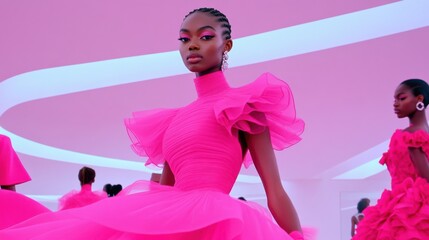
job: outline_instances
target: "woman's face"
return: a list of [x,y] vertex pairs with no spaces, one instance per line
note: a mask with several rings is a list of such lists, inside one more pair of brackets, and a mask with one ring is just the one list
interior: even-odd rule
[[422,101],[423,100],[421,96],[418,97],[414,96],[411,90],[408,86],[400,84],[395,91],[394,96],[394,111],[398,118],[402,118],[407,117],[413,114],[416,110],[416,105],[418,101]]
[[180,54],[185,65],[191,72],[195,72],[199,76],[200,76],[220,70],[223,53],[225,50],[229,51],[232,45],[232,40],[225,40],[222,34],[223,30],[224,30],[218,22],[216,17],[212,16],[207,13],[195,12],[187,17],[183,22],[179,33],[180,47]]

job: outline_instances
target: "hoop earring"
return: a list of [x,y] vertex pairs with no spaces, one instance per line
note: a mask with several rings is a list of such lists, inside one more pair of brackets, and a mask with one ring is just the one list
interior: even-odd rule
[[222,58],[222,64],[221,68],[223,72],[224,71],[228,69],[228,61],[227,63],[228,58],[229,58],[227,53],[229,52],[225,51],[224,52]]
[[417,101],[416,108],[418,111],[423,111],[425,107],[423,102],[419,101],[418,103]]

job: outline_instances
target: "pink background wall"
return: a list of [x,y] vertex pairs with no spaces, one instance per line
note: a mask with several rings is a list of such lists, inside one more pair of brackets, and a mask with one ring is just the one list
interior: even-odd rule
[[[402,80],[415,77],[428,80],[429,20],[424,10],[429,8],[428,1],[395,1],[381,0],[343,1],[335,0],[313,1],[198,1],[64,1],[45,0],[41,1],[0,1],[0,133],[9,135],[33,181],[18,186],[17,190],[42,202],[52,209],[56,209],[56,198],[72,189],[78,189],[77,172],[82,165],[92,166],[98,172],[94,188],[101,188],[107,182],[127,185],[138,179],[149,179],[151,173],[160,169],[144,167],[141,159],[130,150],[129,141],[121,121],[133,111],[161,107],[177,107],[188,103],[196,97],[191,75],[186,72],[176,51],[178,47],[178,30],[184,16],[192,9],[207,6],[218,8],[229,17],[235,46],[230,53],[230,68],[226,73],[231,85],[237,86],[250,82],[262,73],[268,71],[287,81],[294,92],[299,116],[307,122],[302,142],[276,155],[285,187],[296,204],[303,225],[318,227],[320,239],[349,239],[350,218],[360,197],[370,197],[373,205],[383,189],[389,186],[389,174],[375,164],[382,152],[386,150],[388,139],[395,129],[407,126],[406,120],[397,120],[393,113],[393,91]],[[241,196],[265,205],[264,193],[254,168],[244,169],[231,195]]]

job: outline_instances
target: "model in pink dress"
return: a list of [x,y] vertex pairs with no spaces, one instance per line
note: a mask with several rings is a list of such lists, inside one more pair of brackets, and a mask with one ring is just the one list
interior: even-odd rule
[[68,193],[59,199],[59,210],[63,210],[71,208],[82,207],[94,203],[107,197],[106,192],[102,191],[92,191],[92,185],[95,180],[96,173],[94,169],[88,167],[84,167],[79,170],[78,178],[81,185],[81,190],[79,191],[74,190]]
[[351,217],[351,236],[353,237],[356,233],[357,226],[359,223],[359,222],[363,220],[364,216],[363,212],[370,204],[370,199],[366,198],[363,198],[358,202],[357,207],[358,212]]
[[[262,75],[252,83],[240,88],[231,88],[220,70],[226,52],[232,49],[229,23],[225,16],[217,10],[202,8],[187,15],[180,30],[181,54],[187,68],[196,73],[195,86],[199,97],[188,105],[181,108],[135,112],[133,117],[125,120],[126,127],[133,142],[132,147],[137,154],[148,157],[147,163],[164,167],[159,184],[146,182],[147,191],[132,191],[145,184],[142,180],[126,188],[116,197],[102,200],[87,206],[37,216],[0,232],[0,239],[26,239],[30,236],[36,239],[102,239],[199,240],[220,239],[229,240],[304,239],[297,214],[292,203],[281,184],[273,149],[282,150],[300,141],[300,136],[304,128],[304,122],[296,117],[293,96],[287,84],[268,73]],[[262,212],[229,196],[243,163],[247,165],[253,161],[267,193],[268,205],[275,221],[269,218]],[[251,156],[245,157],[248,150]]]
[[15,185],[30,181],[31,179],[21,162],[17,154],[13,148],[9,137],[0,134],[0,185],[2,189],[0,191],[0,211],[1,215],[0,220],[0,229],[2,229],[23,221],[41,213],[50,212],[48,209],[37,202],[25,196],[15,192]]
[[411,79],[405,81],[399,85],[395,92],[395,102],[394,104],[395,112],[399,118],[409,117],[410,121],[410,126],[403,130],[399,130],[395,131],[391,139],[388,152],[384,153],[380,161],[381,164],[386,165],[391,177],[391,190],[385,190],[375,206],[369,207],[364,211],[365,217],[358,225],[357,232],[353,239],[356,240],[372,240],[403,239],[424,240],[429,239],[429,166],[428,158],[429,154],[429,128],[425,113],[425,109],[429,103],[429,87],[427,83],[418,79]]
[[12,190],[15,190],[15,185],[30,181],[31,179],[29,175],[22,164],[17,154],[13,148],[10,138],[4,135],[0,135],[0,184],[1,188]]

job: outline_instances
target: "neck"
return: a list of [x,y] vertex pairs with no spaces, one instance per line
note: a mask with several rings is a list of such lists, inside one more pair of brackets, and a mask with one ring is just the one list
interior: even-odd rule
[[202,76],[216,72],[221,71],[221,65],[219,65],[214,67],[213,67],[201,72],[196,72],[195,75],[198,79],[198,77],[202,77]]
[[414,126],[423,127],[427,129],[429,128],[426,117],[424,110],[423,111],[419,111],[415,112],[412,116],[409,117],[409,122],[410,126]]
[[92,184],[83,184],[85,185],[81,185],[81,190],[86,190],[89,191],[87,190],[91,191],[92,189]]
[[198,97],[201,97],[211,95],[218,93],[227,89],[229,89],[229,86],[224,76],[222,71],[217,71],[195,78],[194,81],[195,85],[198,95]]

